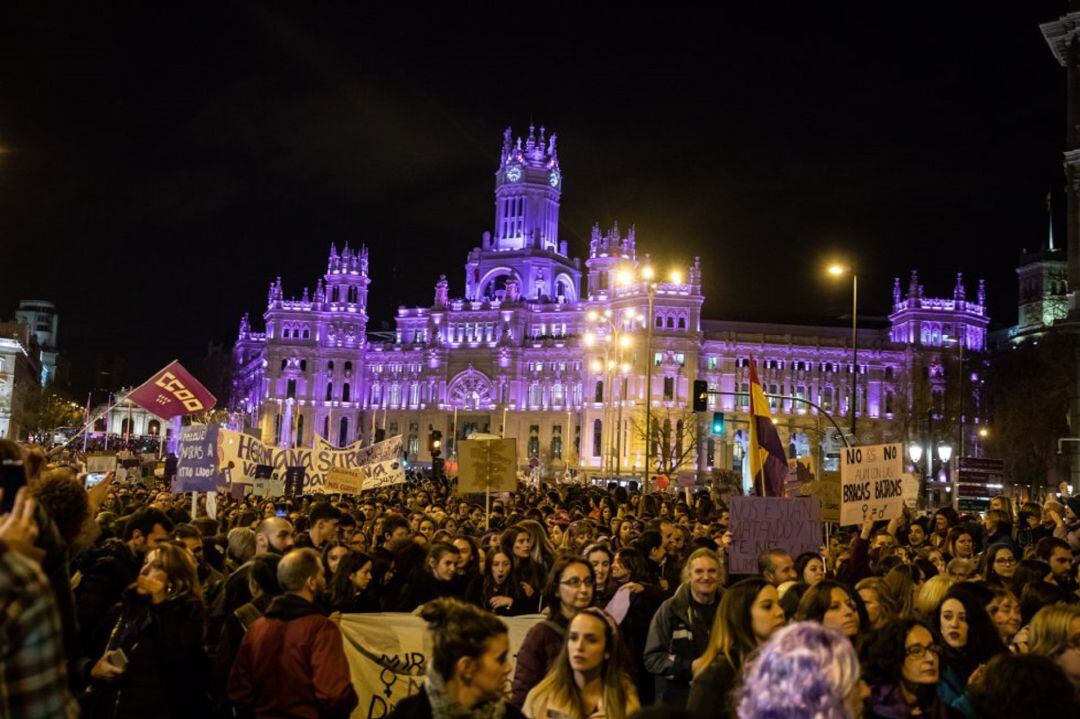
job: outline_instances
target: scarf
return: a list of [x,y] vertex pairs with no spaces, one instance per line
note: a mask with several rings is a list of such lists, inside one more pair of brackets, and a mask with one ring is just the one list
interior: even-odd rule
[[460,705],[456,700],[447,694],[444,679],[431,667],[425,676],[425,688],[432,710],[432,719],[503,719],[505,712],[505,702],[500,698],[479,704],[469,710]]

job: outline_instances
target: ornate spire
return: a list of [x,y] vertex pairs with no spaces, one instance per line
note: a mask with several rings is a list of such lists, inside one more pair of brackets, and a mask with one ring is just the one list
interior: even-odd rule
[[894,310],[900,304],[902,295],[901,296],[901,291],[900,280],[898,276],[894,277],[893,290],[893,306]]
[[912,270],[908,291],[908,300],[917,300],[920,295],[920,286],[918,280],[918,275],[917,270]]
[[966,299],[966,293],[963,281],[963,274],[958,271],[954,291],[954,300],[961,302]]
[[693,286],[699,286],[701,282],[701,269],[700,258],[699,256],[695,256],[693,265],[691,266],[689,274],[689,283]]
[[245,312],[241,317],[238,334],[240,339],[246,339],[250,331],[249,315]]
[[435,286],[434,303],[435,307],[446,307],[448,303],[448,282],[445,275],[441,275]]
[[980,307],[986,307],[986,300],[985,279],[979,279],[978,283],[977,302]]
[[322,277],[317,280],[314,297],[314,304],[321,305],[325,303],[325,287]]

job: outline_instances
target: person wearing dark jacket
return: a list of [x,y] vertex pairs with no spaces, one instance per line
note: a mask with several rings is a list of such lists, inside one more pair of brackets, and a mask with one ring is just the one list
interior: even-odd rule
[[500,549],[491,551],[485,559],[483,574],[474,578],[466,591],[466,599],[476,605],[499,616],[515,616],[528,613],[534,608],[527,601],[520,583],[514,572],[512,558]]
[[552,662],[562,651],[569,623],[578,612],[592,604],[595,579],[592,565],[582,558],[563,554],[557,560],[549,576],[543,597],[545,607],[550,610],[550,618],[535,625],[528,631],[518,651],[512,687],[510,703],[517,707],[522,706],[529,692],[547,673]]
[[510,671],[508,631],[502,620],[476,606],[445,597],[425,605],[420,616],[428,622],[432,632],[431,660],[421,690],[398,703],[387,719],[448,719],[452,717],[483,717],[507,719],[524,719],[521,710],[503,700],[503,690]]
[[423,567],[414,570],[403,590],[397,606],[398,611],[410,612],[429,601],[437,598],[454,595],[457,587],[455,581],[459,551],[454,545],[442,542],[432,544]]
[[220,639],[214,653],[215,696],[223,696],[231,668],[244,636],[252,624],[264,615],[275,597],[281,595],[282,591],[277,579],[277,568],[282,555],[267,553],[258,556],[251,560],[248,575],[249,591],[252,597],[251,601],[243,604],[226,617]]
[[753,651],[784,625],[786,618],[775,587],[764,578],[750,577],[734,584],[725,591],[719,605],[706,649],[702,656],[692,663],[695,674],[690,690],[687,707],[696,719],[727,719],[736,715],[731,696],[743,669],[744,663]]
[[325,590],[326,582],[320,556],[312,548],[296,549],[281,559],[278,566],[278,581],[286,593],[272,601],[265,615],[251,625],[240,646],[228,683],[227,695],[241,718],[295,717],[299,719],[346,719],[358,704],[358,698],[353,686],[338,627],[320,612],[314,598]]
[[961,713],[943,702],[937,691],[940,676],[940,657],[942,646],[929,627],[914,619],[891,620],[881,628],[869,634],[859,644],[859,654],[863,676],[870,688],[870,695],[866,701],[865,716],[869,719],[905,719],[914,715],[932,719],[950,719],[962,717]]
[[80,650],[84,655],[90,652],[95,631],[101,620],[120,600],[123,591],[137,579],[142,565],[142,553],[166,539],[174,524],[158,509],[147,507],[132,514],[124,525],[123,540],[107,539],[100,546],[90,549],[80,563],[81,568],[74,579],[77,619],[80,630]]
[[[689,693],[694,661],[704,653],[708,645],[710,632],[719,602],[719,559],[713,551],[704,548],[696,550],[687,561],[689,573],[688,581],[680,585],[673,597],[663,602],[652,619],[644,651],[644,667],[655,678],[656,700],[668,705],[685,707]],[[704,575],[695,579],[696,564],[713,569],[710,575]]]
[[196,568],[190,553],[177,545],[163,544],[150,551],[135,584],[124,591],[122,600],[101,626],[109,633],[89,674],[93,681],[84,701],[84,713],[90,717],[107,716],[116,719],[148,716],[181,719],[205,715],[209,710],[208,691],[208,660],[202,648],[205,620]]

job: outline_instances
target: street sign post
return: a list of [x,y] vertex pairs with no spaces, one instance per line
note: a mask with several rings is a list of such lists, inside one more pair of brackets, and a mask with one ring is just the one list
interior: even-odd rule
[[1004,462],[1000,459],[988,458],[960,457],[957,461],[957,478],[956,482],[957,502],[957,509],[961,511],[986,511],[991,494],[999,493],[1004,484]]

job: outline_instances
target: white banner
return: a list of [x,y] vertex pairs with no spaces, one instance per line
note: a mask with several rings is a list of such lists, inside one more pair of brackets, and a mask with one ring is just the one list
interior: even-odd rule
[[402,436],[398,435],[381,442],[365,447],[356,442],[344,448],[335,448],[320,437],[316,438],[316,448],[282,448],[264,445],[261,441],[249,435],[223,429],[219,431],[218,460],[225,482],[254,484],[257,465],[271,465],[273,479],[283,479],[287,467],[303,467],[305,472],[303,492],[323,492],[329,470],[336,468],[357,470],[372,463],[396,462],[400,465],[401,481],[404,481],[404,468],[400,464],[402,449]]
[[840,522],[842,526],[862,523],[868,520],[887,520],[901,515],[904,504],[904,480],[911,481],[911,475],[904,475],[901,445],[897,443],[851,447],[841,450],[842,461],[841,472],[841,503]]
[[[359,698],[357,709],[351,714],[351,719],[380,719],[388,715],[401,700],[421,690],[431,651],[431,642],[426,623],[417,615],[402,613],[344,614],[340,624],[345,652],[351,671],[352,682]],[[543,618],[538,615],[501,618],[508,625],[512,676],[517,653],[529,629]]]

